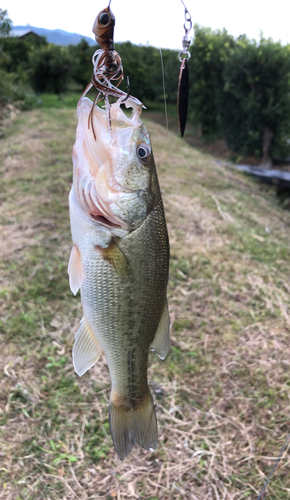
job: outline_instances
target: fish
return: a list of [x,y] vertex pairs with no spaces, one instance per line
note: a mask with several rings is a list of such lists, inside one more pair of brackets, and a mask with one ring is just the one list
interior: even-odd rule
[[[75,372],[81,376],[96,363],[104,352],[111,377],[111,390],[109,406],[110,430],[115,450],[122,461],[137,443],[146,450],[156,450],[158,435],[156,415],[147,377],[149,350],[153,351],[163,360],[167,355],[170,343],[167,289],[169,266],[169,242],[163,204],[149,135],[141,119],[142,104],[137,98],[121,98],[104,108],[92,105],[92,100],[82,96],[77,107],[78,123],[73,153],[73,182],[69,197],[70,219],[73,244],[68,267],[70,289],[74,295],[80,290],[83,314],[75,339],[72,355]],[[124,106],[132,108],[130,117],[123,110]],[[90,124],[90,113],[93,113],[94,135]]]

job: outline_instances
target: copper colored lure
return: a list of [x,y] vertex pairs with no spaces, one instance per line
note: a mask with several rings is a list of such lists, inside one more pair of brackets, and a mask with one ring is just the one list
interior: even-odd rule
[[95,39],[102,49],[114,50],[114,33],[115,17],[111,10],[109,6],[102,10],[98,15],[95,20],[92,31],[95,35]]
[[101,48],[95,51],[92,59],[93,67],[93,71],[92,80],[85,90],[82,96],[83,97],[89,92],[92,87],[96,88],[97,93],[92,105],[88,120],[88,127],[92,129],[95,140],[97,139],[94,128],[93,117],[94,108],[100,101],[104,99],[109,121],[109,128],[111,128],[110,103],[110,96],[118,99],[124,96],[123,103],[130,98],[139,102],[129,93],[130,89],[129,80],[127,76],[127,93],[118,88],[124,77],[123,68],[121,58],[114,48],[114,35],[115,17],[110,8],[110,1],[109,6],[100,11],[95,20],[92,30],[95,35],[95,39]]
[[183,59],[180,70],[178,89],[178,98],[177,102],[178,110],[178,115],[179,127],[181,136],[183,138],[186,125],[188,108],[189,90],[189,73],[188,68],[187,59]]

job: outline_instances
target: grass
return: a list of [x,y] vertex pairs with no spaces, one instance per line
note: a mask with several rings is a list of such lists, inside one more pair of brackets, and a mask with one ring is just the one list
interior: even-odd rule
[[[156,404],[159,427],[159,446],[155,453],[136,448],[124,462],[120,462],[113,448],[108,425],[108,407],[110,379],[104,358],[80,379],[74,372],[71,357],[73,341],[82,314],[79,296],[73,297],[68,286],[67,266],[71,245],[68,210],[68,195],[72,179],[71,151],[75,136],[76,112],[68,107],[49,107],[19,114],[5,131],[0,154],[2,181],[0,215],[1,238],[0,307],[0,497],[6,500],[31,499],[125,499],[129,498],[160,499],[256,499],[289,432],[290,360],[290,284],[289,235],[290,213],[283,210],[273,191],[263,188],[249,178],[220,166],[214,158],[189,146],[175,135],[171,133],[169,155],[165,128],[151,121],[146,122],[152,140],[165,207],[171,245],[170,279],[168,291],[172,331],[170,352],[164,363],[150,354],[149,380]],[[267,489],[267,498],[288,499],[290,489],[289,450],[288,446]]]
[[51,94],[45,93],[41,94],[41,102],[42,100],[41,107],[46,108],[69,109],[75,109],[77,105],[78,101],[80,97],[80,91],[76,92],[77,91],[70,91],[63,94],[55,95],[57,94]]

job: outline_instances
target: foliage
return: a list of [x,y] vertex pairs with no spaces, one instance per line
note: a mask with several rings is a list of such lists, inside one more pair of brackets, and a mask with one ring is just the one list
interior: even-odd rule
[[227,141],[229,147],[244,154],[253,153],[257,156],[262,156],[263,134],[266,126],[273,132],[274,136],[271,149],[273,153],[286,156],[289,151],[286,140],[290,135],[290,45],[284,47],[279,43],[275,43],[270,39],[261,38],[260,42],[250,41],[245,37],[240,37],[225,64],[223,74],[225,98],[219,114],[221,130]]
[[[262,155],[264,130],[269,130],[274,134],[270,153],[284,157],[289,155],[290,119],[290,46],[283,47],[278,43],[262,38],[258,43],[247,39],[245,35],[235,39],[224,30],[216,31],[195,25],[194,30],[194,39],[190,49],[192,57],[189,61],[190,84],[189,99],[189,121],[200,127],[202,135],[206,137],[218,136],[224,138],[231,149],[240,154]],[[3,88],[12,77],[4,75],[0,99],[4,100],[11,99],[17,83],[31,85],[36,92],[62,94],[66,89],[71,80],[85,88],[91,80],[93,68],[92,63],[92,56],[98,46],[92,47],[83,39],[77,46],[62,47],[47,43],[46,38],[30,35],[21,39],[7,36],[0,38],[0,47],[1,68],[9,74],[13,74],[13,86],[4,92]],[[138,98],[145,104],[154,102],[158,104],[163,101],[163,87],[160,52],[156,47],[135,45],[130,42],[116,43],[116,51],[120,54],[123,64],[125,77],[119,88],[126,91],[127,75],[130,83],[130,93]],[[178,51],[162,50],[166,93],[167,103],[176,103],[179,72]],[[7,17],[7,11],[0,10],[2,25],[7,27],[10,21]],[[58,99],[57,105],[63,105]]]
[[23,77],[25,74],[28,81],[30,67],[29,56],[31,52],[36,49],[47,45],[46,37],[38,37],[31,33],[24,38],[12,37],[8,37],[0,39],[0,46],[2,47],[2,51],[5,55],[5,60],[3,61],[2,68],[8,72],[14,72],[21,73]]
[[71,59],[66,49],[62,47],[51,44],[32,50],[29,55],[29,63],[31,71],[31,84],[35,91],[42,92],[53,92],[58,94],[66,90],[69,81],[71,69]]
[[223,81],[222,76],[225,62],[229,56],[230,48],[235,45],[234,38],[228,34],[226,30],[213,32],[210,28],[205,28],[194,25],[194,40],[190,50],[192,58],[189,61],[189,69],[191,82],[190,93],[190,107],[191,111],[190,118],[197,124],[201,126],[202,134],[207,136],[219,133],[219,112],[222,106],[224,96],[223,93]]
[[12,73],[7,73],[0,69],[0,121],[5,117],[7,105],[12,104],[18,108],[25,110],[31,109],[40,106],[41,102],[41,98],[37,96],[18,81],[17,75]]
[[[130,82],[130,92],[135,96],[146,104],[146,101],[161,101],[163,98],[163,89],[161,65],[160,52],[157,48],[150,46],[141,46],[134,45],[130,42],[116,44],[116,49],[121,56],[125,72],[125,81],[128,74]],[[165,49],[162,52],[166,90],[167,96],[169,102],[176,101],[179,69],[178,54],[176,51]],[[121,88],[126,89],[124,82]]]
[[7,10],[4,10],[0,8],[0,37],[4,37],[8,36],[11,30],[12,23],[11,19],[8,18],[8,14]]
[[4,106],[10,102],[10,101],[15,99],[16,95],[16,90],[14,86],[14,82],[15,76],[14,74],[8,74],[1,69],[0,70],[0,109],[6,107]]
[[189,62],[189,68],[192,82],[190,92],[191,120],[201,126],[202,134],[208,136],[215,134],[225,138],[229,147],[235,151],[244,154],[262,155],[264,128],[270,129],[274,135],[272,143],[271,152],[284,156],[290,153],[286,140],[290,135],[290,46],[283,47],[280,43],[275,43],[270,39],[262,39],[258,42],[248,40],[244,34],[236,40],[225,31],[215,31],[195,25],[194,29],[195,33],[194,40],[190,50],[192,56]]
[[7,106],[11,104],[23,110],[31,109],[37,107],[41,104],[41,99],[37,96],[34,93],[27,85],[23,84],[22,80],[20,76],[21,72],[8,72],[4,69],[6,64],[9,64],[10,58],[7,53],[2,51],[0,55],[0,121],[6,116],[7,110]]
[[85,39],[82,39],[80,43],[76,45],[69,45],[68,49],[72,62],[72,67],[71,76],[75,82],[79,83],[84,88],[88,85],[91,80],[92,76],[93,68],[92,61],[92,57],[98,46],[91,47]]

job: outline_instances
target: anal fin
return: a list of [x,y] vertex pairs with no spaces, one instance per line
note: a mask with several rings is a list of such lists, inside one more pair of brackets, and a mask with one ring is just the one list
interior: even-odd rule
[[166,300],[157,330],[153,341],[151,345],[151,350],[155,351],[158,356],[163,360],[165,359],[168,353],[170,345],[170,324],[168,308],[167,300]]
[[69,280],[71,291],[75,295],[81,287],[85,277],[84,269],[82,264],[80,252],[76,244],[74,244],[71,251],[68,267]]
[[102,351],[99,346],[96,339],[85,318],[83,317],[81,321],[81,325],[76,335],[75,341],[72,354],[73,356],[73,362],[76,373],[81,376],[90,368],[97,362],[102,353]]

